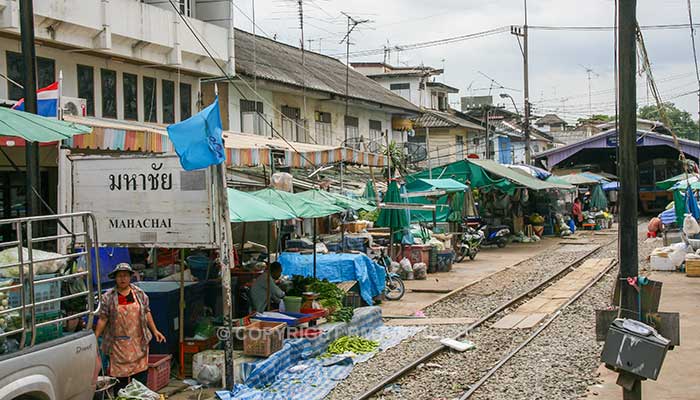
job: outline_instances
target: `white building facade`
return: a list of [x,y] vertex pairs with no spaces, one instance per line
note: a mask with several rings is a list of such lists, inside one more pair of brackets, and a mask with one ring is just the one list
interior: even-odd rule
[[[59,71],[63,74],[62,96],[85,99],[85,115],[118,120],[168,124],[182,120],[197,112],[199,107],[200,78],[222,75],[219,68],[208,56],[177,12],[168,1],[112,0],[34,0],[38,88],[59,80]],[[0,0],[0,72],[20,85],[24,80],[24,68],[22,63],[19,24],[19,6],[17,0]],[[215,55],[217,63],[231,73],[233,65],[234,48],[227,10],[229,2],[215,2],[219,8],[216,21],[210,22],[185,16],[187,22],[200,37],[204,37],[211,53]],[[23,98],[23,90],[9,80],[0,78],[0,101],[7,103]],[[178,1],[178,5],[188,4],[187,13],[193,15],[213,16],[212,2],[192,0]]]

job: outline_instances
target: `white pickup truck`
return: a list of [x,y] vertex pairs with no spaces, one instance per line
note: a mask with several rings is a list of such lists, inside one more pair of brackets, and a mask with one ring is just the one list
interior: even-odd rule
[[[75,213],[69,214],[0,220],[0,225],[11,224],[16,235],[14,240],[0,242],[0,251],[16,248],[17,262],[0,264],[0,270],[14,268],[20,276],[0,286],[0,293],[4,294],[0,309],[0,394],[0,400],[88,400],[93,398],[100,365],[97,355],[97,340],[90,327],[99,306],[95,301],[92,271],[99,271],[99,260],[93,259],[91,250],[98,249],[95,221],[91,213]],[[53,256],[49,262],[67,260],[70,264],[76,257],[85,256],[88,267],[83,271],[46,277],[36,272],[47,259],[38,260],[35,254],[39,243],[55,242],[66,238],[82,242],[82,248],[70,254]],[[74,227],[73,232],[49,236],[38,236],[31,234],[39,223],[60,223],[63,228]],[[51,284],[66,284],[77,279],[85,281],[84,289],[67,295],[53,289],[48,297],[44,288]],[[63,333],[63,327],[86,318],[85,329],[70,333]],[[74,305],[77,299],[83,309],[76,311],[74,306],[69,314],[59,308],[60,302],[71,301]],[[10,298],[10,293],[14,293],[14,301],[3,301]],[[94,281],[100,282],[98,275]],[[47,330],[54,335],[46,335]]]

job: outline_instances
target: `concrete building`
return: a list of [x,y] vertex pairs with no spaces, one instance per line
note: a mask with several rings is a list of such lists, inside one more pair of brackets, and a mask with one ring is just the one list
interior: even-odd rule
[[[479,142],[485,134],[485,128],[478,124],[466,118],[458,116],[453,113],[435,110],[425,110],[414,120],[415,126],[415,135],[409,138],[409,142],[423,145],[429,153],[431,166],[443,165],[464,159],[471,154],[477,154],[481,158],[486,158],[484,152],[485,148],[484,144]],[[427,161],[418,165],[427,167]]]
[[[218,82],[221,103],[224,115],[224,128],[233,131],[272,137],[282,137],[288,141],[338,147],[346,142],[347,146],[361,150],[377,151],[386,141],[386,133],[392,141],[404,142],[406,134],[402,129],[392,129],[396,122],[417,114],[420,109],[400,95],[385,88],[351,68],[347,70],[345,65],[336,59],[305,50],[303,59],[301,49],[236,29],[235,36],[237,78],[231,84],[225,77],[209,80],[203,84],[203,97],[205,104],[213,95],[213,83]],[[346,96],[346,71],[348,79],[348,96]]]
[[358,62],[350,64],[354,69],[419,107],[446,112],[449,108],[449,94],[457,94],[459,90],[444,83],[436,81],[437,77],[443,74],[444,70],[426,66],[404,67],[398,67],[383,63],[373,62]]
[[[101,118],[141,122],[172,123],[186,118],[198,110],[199,78],[221,75],[219,69],[196,40],[178,14],[167,1],[109,0],[35,0],[34,4],[37,50],[38,86],[43,87],[58,80],[59,70],[63,72],[62,96],[85,99],[84,103],[78,100],[86,115]],[[207,44],[217,63],[232,72],[234,50],[227,2],[192,1],[180,2],[183,9],[186,3],[187,23],[201,36],[207,38]],[[19,9],[17,0],[0,0],[0,71],[14,81],[21,84],[24,80],[19,33]],[[0,99],[7,103],[23,97],[22,89],[8,80],[0,79]]]
[[[189,30],[188,25],[201,37],[205,37],[208,48],[223,68],[232,71],[234,51],[228,8],[230,3],[199,0],[178,1],[186,15],[186,25],[168,1],[110,0],[33,0],[36,43],[38,88],[57,82],[62,71],[63,106],[68,109],[66,118],[82,118],[78,122],[93,126],[94,133],[78,140],[91,151],[172,151],[161,134],[152,134],[145,131],[185,119],[198,111],[200,104],[200,78],[218,76],[222,74]],[[0,106],[9,106],[24,95],[25,67],[21,57],[19,5],[17,0],[0,0]],[[24,204],[24,144],[5,136],[0,142],[4,156],[0,156],[0,219],[22,216],[24,209],[16,204]],[[79,148],[75,141],[40,147],[41,195],[54,210],[58,210],[59,182],[69,179],[69,175],[61,176],[59,164],[66,161],[65,148]]]
[[562,132],[566,130],[567,123],[561,118],[554,114],[547,114],[542,117],[536,120],[534,124],[538,129],[546,133]]

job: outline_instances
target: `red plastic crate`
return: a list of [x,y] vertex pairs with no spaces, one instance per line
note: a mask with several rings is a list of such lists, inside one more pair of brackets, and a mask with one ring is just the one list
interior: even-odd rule
[[170,379],[171,363],[172,355],[148,355],[148,364],[147,387],[153,391],[157,391],[168,385]]

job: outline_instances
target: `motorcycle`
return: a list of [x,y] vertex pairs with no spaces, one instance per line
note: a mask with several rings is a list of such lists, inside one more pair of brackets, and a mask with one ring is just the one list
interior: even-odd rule
[[510,229],[504,225],[490,226],[485,224],[480,228],[484,234],[485,238],[483,244],[484,245],[495,245],[499,248],[504,248],[507,244],[507,237],[510,233]]
[[468,256],[470,260],[474,260],[480,249],[485,237],[483,231],[479,229],[476,229],[468,224],[463,224],[462,226],[465,231],[461,234],[456,256],[457,262],[462,262]]
[[475,217],[465,217],[464,220],[465,224],[473,229],[477,229],[483,232],[484,238],[481,244],[483,246],[495,245],[499,248],[505,248],[508,242],[507,238],[511,231],[507,225],[498,225],[490,226],[485,220],[477,216]]
[[391,258],[385,254],[383,249],[380,254],[374,257],[374,261],[385,269],[385,285],[384,294],[387,300],[396,301],[401,299],[405,293],[405,286],[403,281],[398,274],[391,273],[390,269],[391,265]]

